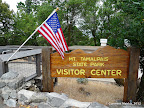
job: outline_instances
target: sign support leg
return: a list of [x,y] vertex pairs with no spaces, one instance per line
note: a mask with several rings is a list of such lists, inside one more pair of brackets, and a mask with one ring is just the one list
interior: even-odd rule
[[50,61],[50,55],[52,51],[52,48],[50,48],[46,47],[42,49],[42,70],[43,82],[42,80],[43,86],[43,92],[53,92],[53,78],[51,77],[50,64],[51,64]]
[[130,55],[130,59],[129,66],[128,76],[125,80],[124,89],[124,96],[123,100],[124,102],[128,102],[133,101],[131,102],[136,102],[136,98],[137,86],[138,70],[139,66],[139,61],[140,49],[134,47],[130,47],[129,49],[128,47],[128,51]]

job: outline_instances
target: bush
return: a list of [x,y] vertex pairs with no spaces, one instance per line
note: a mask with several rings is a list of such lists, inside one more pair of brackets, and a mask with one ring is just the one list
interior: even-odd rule
[[87,84],[88,83],[88,79],[86,78],[78,78],[77,81],[79,84]]

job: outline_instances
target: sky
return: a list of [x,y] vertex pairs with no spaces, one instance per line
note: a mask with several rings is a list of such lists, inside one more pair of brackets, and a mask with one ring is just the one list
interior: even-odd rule
[[17,6],[16,8],[17,3],[21,2],[19,1],[24,2],[26,1],[24,0],[6,0],[2,0],[2,2],[7,2],[5,3],[9,4],[10,8],[11,11],[13,9],[15,13],[17,10]]

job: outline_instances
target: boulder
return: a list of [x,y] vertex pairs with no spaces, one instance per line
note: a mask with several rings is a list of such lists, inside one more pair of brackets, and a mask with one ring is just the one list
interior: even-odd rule
[[73,99],[70,99],[66,100],[62,106],[60,108],[70,107],[70,106],[74,107],[78,107],[87,108],[89,105],[90,107],[90,102],[81,102]]
[[45,94],[43,93],[34,93],[30,99],[30,102],[37,103],[46,102],[47,100],[47,98]]
[[87,108],[110,108],[106,106],[97,102],[93,102],[95,103],[91,103],[91,105]]
[[2,88],[6,86],[6,83],[0,80],[0,88]]
[[51,100],[50,104],[51,106],[55,107],[59,107],[66,101],[60,98],[55,97]]
[[23,103],[28,102],[29,102],[31,98],[35,93],[35,92],[30,91],[23,89],[19,91],[18,94],[18,98],[19,102]]
[[12,71],[8,72],[2,75],[1,78],[3,80],[8,80],[6,79],[10,80],[8,79],[13,79],[17,77],[19,74],[17,72],[13,72]]
[[16,100],[12,99],[8,99],[5,103],[7,106],[12,107],[16,107],[16,102],[17,104]]

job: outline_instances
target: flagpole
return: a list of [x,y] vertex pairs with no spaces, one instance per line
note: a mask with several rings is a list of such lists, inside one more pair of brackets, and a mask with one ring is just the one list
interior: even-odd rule
[[6,62],[6,63],[19,51],[30,38],[34,35],[41,26],[42,25],[46,22],[45,21],[49,19],[55,12],[59,10],[58,6],[47,18],[39,27],[35,29],[35,30],[26,40],[18,49],[14,52]]

